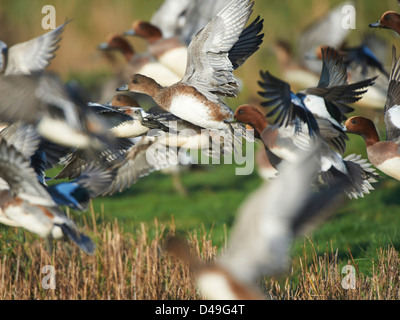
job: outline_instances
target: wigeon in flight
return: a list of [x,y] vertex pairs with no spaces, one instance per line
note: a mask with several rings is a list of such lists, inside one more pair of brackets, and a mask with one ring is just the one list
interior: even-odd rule
[[103,119],[109,127],[109,129],[115,137],[120,138],[134,138],[146,134],[150,129],[149,127],[143,126],[138,116],[143,109],[139,107],[118,107],[106,104],[106,105],[101,104],[97,103],[88,103],[90,109]]
[[265,90],[258,93],[268,100],[261,103],[262,106],[268,108],[273,107],[272,111],[267,114],[267,117],[277,115],[275,122],[282,126],[290,124],[296,127],[303,123],[307,124],[310,137],[319,132],[324,137],[329,137],[328,141],[330,145],[340,153],[343,154],[345,150],[345,140],[348,139],[342,128],[341,122],[346,119],[346,114],[355,110],[346,104],[353,103],[361,99],[369,86],[373,85],[375,78],[369,79],[356,83],[348,84],[346,67],[343,62],[342,58],[337,51],[331,48],[322,49],[323,62],[320,80],[316,87],[305,89],[296,94],[292,92],[289,84],[271,75],[268,71],[261,74],[263,81],[259,81],[259,85]]
[[[320,145],[319,151],[320,167],[318,172],[321,181],[325,184],[331,185],[333,177],[340,177],[349,181],[344,191],[349,198],[358,198],[370,193],[373,188],[370,184],[377,181],[377,175],[367,162],[356,155],[350,155],[345,158],[340,154],[331,148],[328,137],[323,138],[319,133],[312,140],[304,128],[298,131],[294,125],[280,126],[279,124],[269,125],[267,120],[262,112],[253,106],[249,105],[242,105],[235,111],[235,118],[239,121],[251,125],[259,135],[265,146],[267,155],[270,163],[279,171],[283,161],[292,163],[298,160],[298,154],[302,151],[309,151],[317,141]],[[300,126],[307,126],[304,123]]]
[[[185,161],[180,158],[185,158],[187,150],[192,149],[200,150],[208,156],[219,156],[230,151],[219,131],[208,131],[196,126],[177,117],[170,113],[147,110],[136,107],[115,107],[111,105],[104,105],[90,102],[89,107],[99,116],[103,118],[110,128],[111,132],[119,139],[120,150],[104,150],[96,159],[89,159],[82,150],[75,151],[68,156],[64,162],[65,166],[53,179],[74,179],[80,176],[89,165],[104,167],[104,170],[111,171],[114,175],[113,181],[104,195],[122,191],[142,177],[154,171],[169,168]],[[130,139],[126,142],[126,138],[136,138]],[[154,158],[148,160],[147,156]]]
[[[361,99],[354,102],[355,105],[368,108],[382,109],[386,99],[388,83],[388,75],[381,61],[374,53],[371,48],[374,47],[380,54],[382,62],[386,56],[386,50],[381,48],[386,46],[385,45],[382,40],[373,36],[369,36],[364,39],[362,44],[356,47],[345,47],[340,49],[339,53],[343,58],[343,64],[347,67],[348,81],[350,83],[354,83],[378,76],[374,82],[363,95]],[[322,60],[322,49],[327,49],[327,46],[321,46],[316,50],[316,54],[314,58]]]
[[43,186],[47,187],[45,171],[54,167],[60,162],[60,159],[67,155],[70,151],[71,147],[66,147],[53,143],[42,137],[40,135],[35,126],[30,124],[26,124],[22,122],[14,122],[6,127],[5,129],[0,132],[0,139],[7,140],[8,144],[13,146],[27,159],[29,159],[31,167],[32,167],[37,175],[37,179]]
[[0,72],[5,75],[16,74],[33,74],[42,73],[46,67],[50,64],[50,62],[55,56],[55,52],[59,47],[59,43],[61,39],[61,35],[68,21],[55,29],[48,32],[40,36],[24,42],[16,44],[8,48],[8,47],[4,42],[0,41]]
[[140,106],[137,100],[130,96],[126,94],[115,94],[110,102],[110,105],[116,107],[140,107]]
[[51,248],[51,239],[60,239],[66,236],[73,241],[84,251],[89,254],[94,253],[95,246],[91,239],[81,233],[75,223],[63,213],[57,204],[43,185],[39,183],[35,172],[31,166],[29,160],[24,157],[21,153],[12,146],[8,144],[6,140],[0,139],[0,222],[7,225],[15,227],[21,227],[48,240]]
[[313,187],[317,174],[317,169],[320,165],[315,154],[319,152],[313,147],[308,153],[300,154],[296,163],[286,163],[281,172],[276,178],[263,184],[244,201],[238,210],[238,214],[229,239],[227,249],[212,262],[208,264],[202,263],[195,258],[187,244],[179,238],[172,237],[167,240],[166,251],[176,256],[189,264],[189,268],[193,272],[197,287],[204,299],[231,300],[257,300],[269,298],[257,284],[260,277],[270,276],[278,276],[288,272],[290,264],[289,249],[295,238],[310,232],[330,216],[342,205],[344,200],[340,191],[345,187],[346,182],[339,179],[334,182],[331,187],[320,193],[313,193]]
[[68,154],[71,148],[64,148],[51,143],[42,138],[37,131],[35,126],[17,122],[10,125],[0,133],[0,140],[5,140],[8,144],[13,146],[23,157],[29,161],[31,167],[36,174],[38,182],[45,188],[55,202],[59,205],[65,205],[75,210],[85,210],[90,199],[95,198],[102,193],[111,182],[112,178],[112,174],[103,170],[98,166],[96,167],[92,166],[87,168],[78,179],[74,181],[56,184],[49,186],[47,184],[47,180],[45,176],[45,170],[49,169],[60,163],[60,159]]
[[[115,138],[109,131],[106,123],[94,114],[87,106],[78,89],[71,86],[65,85],[57,75],[52,73],[44,73],[39,75],[11,75],[0,77],[0,94],[3,98],[0,108],[0,118],[8,122],[22,121],[22,122],[35,125],[41,136],[53,142],[61,145],[94,151],[112,147],[115,142]],[[25,89],[21,92],[21,87]]]
[[[232,71],[245,62],[248,57],[255,52],[262,41],[262,36],[257,36],[263,21],[251,25],[251,31],[244,28],[251,14],[254,3],[250,0],[233,0],[196,35],[189,47],[187,69],[184,77],[180,82],[168,87],[163,87],[153,79],[139,74],[133,75],[127,85],[117,89],[119,91],[127,91],[148,94],[163,109],[185,120],[203,128],[231,131],[236,128],[246,137],[246,131],[243,125],[231,122],[233,121],[233,111],[217,96],[235,96],[234,92],[238,86],[238,82],[233,75]],[[239,38],[243,31],[247,36]]]
[[258,83],[265,90],[259,94],[269,100],[261,103],[264,107],[278,106],[266,116],[271,116],[279,112],[274,125],[270,126],[263,113],[249,105],[240,106],[235,113],[235,118],[239,121],[252,125],[260,136],[266,147],[267,151],[286,161],[292,162],[296,160],[297,154],[296,150],[308,150],[316,140],[321,142],[321,161],[320,176],[322,181],[328,184],[332,175],[347,177],[352,182],[345,192],[348,196],[356,198],[373,189],[371,183],[376,182],[376,175],[370,168],[370,164],[356,156],[351,155],[343,159],[342,155],[345,153],[347,137],[341,125],[342,120],[346,118],[345,114],[353,110],[346,104],[360,99],[365,90],[361,90],[371,84],[373,80],[348,85],[346,68],[338,52],[330,47],[322,50],[323,64],[319,84],[314,88],[307,89],[297,94],[291,92],[289,84],[278,79],[268,73],[261,73],[263,80]]
[[366,143],[366,148],[369,161],[377,168],[389,176],[394,178],[400,180],[400,120],[400,60],[396,56],[396,50],[393,45],[392,69],[389,80],[389,85],[386,102],[384,110],[384,115],[386,130],[386,141],[381,141],[373,121],[363,117],[352,117],[344,123],[348,133],[358,134],[363,137]]
[[98,49],[110,51],[111,50],[121,52],[125,58],[127,64],[123,71],[122,76],[123,81],[126,82],[132,74],[139,73],[152,78],[164,86],[168,86],[177,82],[181,79],[179,76],[159,62],[149,53],[136,53],[130,43],[122,36],[114,34],[108,37],[106,42],[102,43],[98,46]]
[[160,29],[156,26],[148,22],[137,20],[139,21],[134,21],[130,30],[124,32],[124,35],[133,36],[137,36],[145,39],[148,43],[148,51],[162,64],[171,70],[181,78],[184,76],[186,68],[188,49],[186,45],[180,42],[178,38],[175,37],[171,38],[164,38]]
[[[208,156],[219,156],[232,150],[226,148],[225,141],[218,131],[210,131],[204,130],[169,113],[152,114],[139,108],[124,107],[111,111],[109,107],[92,105],[100,114],[108,118],[113,117],[115,124],[112,131],[120,136],[135,133],[134,145],[128,145],[118,153],[112,152],[104,152],[98,159],[92,160],[88,159],[82,151],[78,150],[74,152],[68,157],[64,167],[53,179],[76,179],[90,165],[100,165],[113,174],[113,180],[102,195],[108,195],[123,191],[141,178],[155,171],[173,167],[180,164],[186,164],[188,150],[193,149],[200,150]],[[123,121],[119,124],[117,118]]]

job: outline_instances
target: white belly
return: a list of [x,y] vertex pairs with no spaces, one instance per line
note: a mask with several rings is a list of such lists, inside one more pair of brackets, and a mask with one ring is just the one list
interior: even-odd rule
[[190,96],[186,95],[180,95],[172,99],[169,111],[182,119],[204,128],[213,129],[228,129],[228,125],[222,121],[217,121],[212,119],[210,110],[209,108]]
[[5,211],[7,217],[15,223],[15,226],[19,226],[24,228],[29,231],[38,235],[43,238],[46,238],[50,234],[53,227],[52,221],[48,217],[43,215],[37,208],[33,207],[33,211],[31,212],[26,211],[25,209],[19,206],[9,206]]
[[18,227],[21,225],[16,222],[8,218],[5,214],[4,210],[1,207],[0,210],[0,223],[5,225],[14,227]]
[[273,147],[275,148],[270,148],[270,151],[278,157],[282,159],[291,163],[298,161],[299,156],[298,150],[292,150],[287,148],[283,148]]
[[125,138],[132,138],[140,136],[148,132],[150,129],[142,125],[139,120],[135,120],[131,121],[127,121],[122,123],[118,126],[111,129],[111,131],[116,137]]
[[396,179],[400,181],[400,157],[396,157],[385,161],[377,167],[380,170],[389,176]]

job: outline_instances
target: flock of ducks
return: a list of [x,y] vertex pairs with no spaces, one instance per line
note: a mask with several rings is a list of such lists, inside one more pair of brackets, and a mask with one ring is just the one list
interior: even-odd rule
[[[210,1],[166,0],[150,21],[134,21],[130,30],[112,35],[97,49],[122,53],[126,60],[126,66],[106,103],[87,102],[85,92],[73,82],[63,83],[56,74],[45,71],[60,44],[61,36],[69,21],[44,35],[10,47],[0,41],[0,72],[0,119],[5,128],[0,132],[0,222],[11,227],[21,227],[46,239],[51,246],[53,239],[68,238],[89,254],[95,253],[95,245],[63,211],[62,207],[67,206],[75,210],[85,210],[90,199],[123,191],[145,175],[183,162],[181,150],[198,149],[213,157],[235,151],[235,143],[244,139],[251,143],[256,139],[263,142],[262,161],[268,169],[267,181],[247,199],[239,210],[228,248],[211,266],[202,266],[190,256],[190,251],[180,239],[169,238],[167,249],[195,265],[197,283],[205,297],[221,299],[262,298],[254,284],[260,275],[272,275],[287,269],[289,247],[294,237],[302,234],[330,215],[340,205],[342,196],[355,199],[369,193],[379,177],[375,168],[400,181],[400,61],[393,46],[391,71],[387,72],[366,42],[354,49],[341,46],[341,34],[330,44],[326,31],[316,45],[303,40],[305,63],[300,69],[314,74],[316,81],[296,93],[291,89],[293,65],[288,63],[289,51],[282,40],[276,46],[276,53],[287,57],[280,60],[285,80],[277,78],[268,71],[261,71],[259,83],[262,108],[248,104],[240,106],[234,112],[226,103],[223,97],[236,97],[242,85],[232,73],[258,50],[263,40],[263,21],[259,16],[249,23],[254,4],[252,0]],[[361,102],[382,77],[386,81],[384,112],[387,140],[381,142],[373,121],[362,117],[347,117],[354,109],[348,105]],[[344,156],[349,132],[364,137],[369,162],[355,154]],[[388,11],[370,28],[389,28],[400,33],[400,14]],[[69,178],[69,181],[48,186],[45,171],[61,163],[65,166],[52,180]],[[138,54],[126,38],[135,36],[146,39],[149,50]],[[336,8],[325,21],[335,20],[339,13]],[[323,19],[313,26],[327,30]],[[314,38],[317,32],[311,26],[306,32]],[[143,109],[142,101],[150,102],[151,108]]]

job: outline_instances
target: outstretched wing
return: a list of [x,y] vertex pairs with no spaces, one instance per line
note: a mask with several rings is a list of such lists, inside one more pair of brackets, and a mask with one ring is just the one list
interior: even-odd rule
[[235,96],[234,91],[238,85],[237,81],[232,73],[234,69],[231,61],[229,58],[229,52],[238,40],[252,12],[253,2],[249,0],[233,0],[212,19],[195,37],[189,46],[188,51],[188,59],[187,68],[184,76],[182,82],[195,87],[199,91],[211,101],[218,102],[217,94],[228,96]]
[[257,92],[262,96],[268,100],[261,103],[263,107],[275,107],[267,115],[268,118],[276,115],[275,123],[283,126],[294,125],[297,131],[301,129],[300,120],[308,125],[310,136],[319,131],[318,125],[313,115],[304,104],[300,98],[291,91],[289,84],[273,76],[268,71],[264,73],[260,72],[261,77],[263,81],[257,82],[264,91]]
[[61,35],[64,30],[65,26],[70,21],[68,21],[57,28],[43,35],[15,45],[11,47],[8,52],[8,60],[7,67],[5,71],[5,75],[14,74],[26,74],[41,73],[49,65],[51,60],[55,57],[55,51],[59,48],[58,44],[61,39]]
[[347,70],[346,66],[343,61],[343,59],[337,51],[330,47],[320,49],[322,52],[322,70],[318,87],[321,88],[327,88],[335,86],[343,85],[347,84]]
[[263,40],[264,34],[259,34],[263,28],[263,23],[264,19],[260,20],[260,16],[258,16],[250,25],[245,28],[239,37],[238,41],[234,45],[229,52],[229,58],[232,63],[234,70],[240,67],[252,54],[258,50]]
[[386,103],[385,102],[384,115],[386,130],[386,141],[399,141],[400,133],[400,57],[397,59],[396,53],[396,49],[393,45],[392,54],[393,54],[392,61],[392,68],[389,80],[389,84]]

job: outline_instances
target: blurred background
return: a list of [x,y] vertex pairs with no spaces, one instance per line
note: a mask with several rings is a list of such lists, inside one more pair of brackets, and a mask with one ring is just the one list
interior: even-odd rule
[[[157,8],[162,4],[163,0],[152,0],[148,1],[138,0],[90,0],[48,1],[0,0],[0,39],[9,45],[29,39],[44,33],[41,25],[42,19],[45,15],[41,13],[42,6],[50,4],[56,8],[57,27],[68,19],[74,20],[66,28],[56,58],[52,61],[50,69],[61,74],[66,81],[72,78],[80,80],[84,85],[94,87],[112,75],[113,68],[103,55],[96,50],[97,45],[105,40],[108,35],[114,33],[121,33],[130,28],[133,21],[138,19],[149,20]],[[237,100],[232,101],[233,105],[256,98],[257,84],[259,70],[269,70],[275,74],[279,74],[276,58],[272,49],[273,44],[279,39],[283,39],[289,42],[292,46],[293,53],[296,54],[297,41],[301,33],[307,26],[332,8],[343,2],[339,0],[256,0],[252,20],[258,15],[265,19],[264,26],[265,38],[260,50],[246,62],[245,66],[237,70],[236,75],[242,79],[244,84],[244,90]],[[352,30],[347,40],[349,45],[359,44],[366,32],[377,33],[389,42],[395,40],[394,33],[369,29],[367,24],[377,21],[383,12],[389,9],[396,10],[397,5],[395,0],[361,0],[356,2],[357,17],[356,24],[356,30]],[[138,38],[129,37],[129,41],[133,44],[137,52],[146,51],[146,42]],[[123,60],[121,55],[113,55],[116,63]]]

